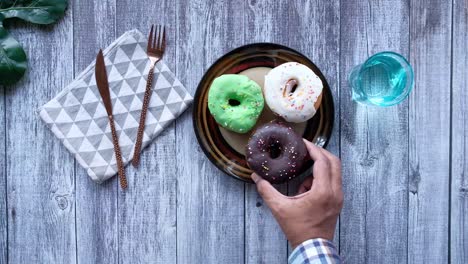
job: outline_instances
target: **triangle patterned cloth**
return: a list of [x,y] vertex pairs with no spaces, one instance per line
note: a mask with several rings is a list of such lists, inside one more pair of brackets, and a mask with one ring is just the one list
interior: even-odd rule
[[[39,115],[52,131],[63,143],[68,150],[74,154],[77,160],[93,180],[100,183],[115,175],[118,170],[112,140],[108,117],[96,84],[94,69],[94,61],[71,83],[53,99],[39,109]],[[112,101],[114,118],[124,163],[127,164],[133,157],[142,105],[150,63],[146,53],[147,38],[136,29],[125,33],[113,43],[104,50],[104,54]],[[147,115],[142,149],[150,143],[167,126],[186,109],[193,99],[185,88],[164,63],[160,61],[156,65],[154,73],[153,90]]]

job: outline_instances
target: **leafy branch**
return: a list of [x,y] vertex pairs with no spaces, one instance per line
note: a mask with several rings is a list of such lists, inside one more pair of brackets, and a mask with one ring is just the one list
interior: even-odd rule
[[3,0],[0,4],[0,85],[8,85],[17,82],[25,73],[27,66],[27,58],[23,48],[8,32],[3,25],[4,20],[12,18],[16,18],[36,24],[51,24],[55,22],[63,16],[69,0]]

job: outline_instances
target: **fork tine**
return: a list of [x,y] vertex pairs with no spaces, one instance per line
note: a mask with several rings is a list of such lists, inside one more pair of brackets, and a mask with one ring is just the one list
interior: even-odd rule
[[152,48],[153,36],[154,25],[151,26],[150,34],[148,40],[147,49],[148,51]]
[[154,32],[154,37],[152,45],[153,49],[156,47],[156,41],[158,40],[159,32],[159,25],[156,25],[155,29],[156,27],[156,30]]
[[157,39],[155,38],[153,46],[155,49],[159,46],[161,35],[161,25],[158,25],[157,35]]
[[161,47],[162,52],[164,52],[165,51],[166,41],[165,26],[163,26],[163,33]]

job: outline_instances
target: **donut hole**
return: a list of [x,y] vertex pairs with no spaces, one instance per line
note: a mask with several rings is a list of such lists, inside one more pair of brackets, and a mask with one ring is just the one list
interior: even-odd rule
[[283,91],[283,95],[284,97],[288,96],[292,96],[295,92],[297,89],[299,85],[299,82],[295,79],[291,79],[286,82],[285,87]]
[[290,95],[294,94],[294,93],[296,90],[298,86],[298,85],[296,82],[291,88],[291,90],[289,92]]
[[270,158],[275,159],[281,156],[282,150],[282,149],[281,145],[277,142],[273,142],[268,146],[267,151],[269,154]]
[[229,99],[228,102],[230,106],[239,106],[241,104],[240,101],[239,101],[235,99]]

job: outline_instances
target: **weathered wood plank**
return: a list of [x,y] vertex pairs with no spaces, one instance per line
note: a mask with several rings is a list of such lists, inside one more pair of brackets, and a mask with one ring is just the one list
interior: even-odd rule
[[453,33],[452,80],[452,149],[452,162],[451,211],[451,263],[468,263],[468,113],[468,77],[466,73],[468,72],[468,55],[466,49],[468,45],[468,1],[459,0],[455,0],[453,7]]
[[[272,215],[270,210],[263,202],[256,189],[256,186],[252,184],[246,184],[245,209],[245,245],[246,263],[287,263],[287,241],[284,235],[276,221]],[[244,36],[246,43],[263,42],[271,42],[285,45],[289,45],[288,33],[289,29],[288,3],[285,1],[269,1],[261,0],[259,1],[245,1]],[[276,186],[283,194],[287,194],[287,184]]]
[[341,132],[341,154],[343,169],[343,178],[345,198],[344,207],[341,215],[340,236],[340,252],[346,263],[407,263],[407,253],[408,175],[408,100],[397,106],[388,108],[368,107],[353,102],[351,98],[351,90],[347,82],[349,74],[354,66],[364,62],[371,54],[386,50],[392,50],[407,56],[409,51],[409,9],[408,2],[404,0],[396,1],[391,0],[365,1],[341,1],[341,16],[340,81],[342,89],[340,90]]
[[6,106],[6,145],[8,156],[7,164],[8,226],[8,250],[10,263],[76,263],[75,230],[75,205],[73,157],[37,116],[36,109],[53,97],[71,81],[73,76],[73,45],[72,10],[68,9],[66,16],[55,26],[41,27],[22,24],[14,30],[14,34],[19,39],[29,56],[29,69],[25,77],[16,85],[7,89]]
[[[248,221],[244,216],[244,183],[226,176],[215,168],[205,156],[195,138],[191,116],[192,111],[188,111],[176,121],[176,159],[178,180],[177,185],[177,263],[184,263],[188,260],[193,263],[243,263],[245,254],[244,243],[244,221]],[[242,26],[242,1],[230,1],[226,0],[218,1],[178,1],[176,15],[177,31],[176,73],[188,90],[193,94],[205,70],[220,56],[229,50],[242,44],[243,39]]]
[[450,1],[440,1],[432,0],[428,1],[412,0],[411,4],[410,23],[411,27],[410,54],[411,61],[415,71],[415,87],[410,97],[409,122],[409,137],[410,177],[409,182],[410,194],[409,198],[408,241],[409,263],[446,263],[448,259],[449,188],[450,114],[451,37],[451,18],[452,6]]
[[[335,2],[297,1],[293,3],[256,1],[177,1],[175,8],[172,2],[146,1],[147,6],[124,1],[107,0],[99,3],[75,2],[63,22],[53,27],[21,26],[12,33],[24,44],[30,57],[30,71],[22,83],[6,89],[6,96],[0,95],[0,130],[6,130],[3,141],[9,156],[0,148],[0,179],[0,263],[22,263],[74,263],[75,259],[81,263],[149,262],[174,263],[176,251],[179,264],[189,259],[195,263],[269,263],[284,262],[287,256],[285,240],[266,206],[256,207],[261,201],[252,185],[245,185],[223,175],[205,158],[192,133],[191,113],[187,113],[163,133],[143,154],[140,169],[127,168],[131,190],[121,193],[114,179],[103,185],[95,185],[76,164],[76,246],[75,250],[74,160],[37,117],[35,109],[50,99],[93,59],[97,48],[105,46],[126,30],[136,27],[146,33],[150,23],[165,23],[171,26],[170,44],[165,60],[192,93],[205,70],[219,55],[246,42],[271,41],[291,46],[306,54],[322,69],[329,81],[342,114],[336,117],[342,130],[340,135],[337,127],[329,149],[342,155],[346,200],[341,222],[341,251],[348,263],[444,263],[450,260],[454,263],[467,263],[467,207],[468,201],[466,171],[467,112],[466,72],[468,61],[465,49],[467,45],[467,1],[454,0],[452,96],[450,90],[451,2],[413,0],[341,1],[341,7]],[[347,76],[353,66],[364,61],[372,53],[388,49],[394,50],[410,57],[416,72],[416,86],[410,100],[397,107],[381,109],[360,106],[351,102]],[[451,187],[449,182],[450,165],[449,152],[450,134],[452,138]],[[453,102],[452,130],[450,132],[450,97]],[[336,31],[341,19],[342,37],[338,48],[339,35]],[[339,48],[342,53],[339,64],[335,58]],[[409,49],[409,28],[411,28],[411,53]],[[449,216],[449,187],[452,203]],[[164,10],[162,19],[155,15]],[[72,49],[73,33],[76,49]],[[451,241],[449,250],[449,220]]]
[[[176,245],[176,194],[177,180],[176,167],[174,163],[175,155],[175,125],[170,125],[154,141],[151,145],[142,152],[139,169],[127,166],[127,174],[129,182],[129,188],[126,192],[119,189],[118,202],[119,248],[119,263],[175,263]],[[117,2],[117,36],[136,27],[144,34],[148,34],[151,24],[161,24],[167,26],[166,33],[168,46],[164,55],[164,60],[170,69],[175,69],[175,57],[177,45],[176,38],[176,31],[175,6],[173,2],[168,0],[146,0],[137,2],[130,0],[122,0]]]
[[0,263],[7,263],[8,255],[8,225],[7,221],[8,217],[7,204],[7,178],[6,169],[7,171],[6,162],[6,123],[6,87],[0,86],[0,147],[0,156]]
[[[301,0],[289,5],[289,32],[288,36],[291,47],[296,49],[308,57],[319,67],[326,78],[331,89],[333,95],[335,106],[335,119],[332,137],[327,147],[328,150],[338,156],[340,155],[339,145],[340,133],[339,121],[340,119],[339,80],[340,42],[340,0],[324,1],[313,1]],[[290,182],[288,187],[290,195],[294,195],[297,191],[303,179],[298,179]],[[339,224],[338,222],[334,241],[337,247],[339,246]],[[289,247],[289,251],[293,250]]]
[[[76,181],[76,219],[77,241],[77,263],[118,263],[118,237],[117,214],[117,181],[111,180],[101,185],[97,184],[90,179],[86,171],[75,161]],[[74,75],[76,76],[94,60],[98,49],[107,47],[115,38],[115,18],[116,14],[115,5],[116,0],[108,0],[104,1],[73,1],[74,18],[73,22],[74,34]]]

